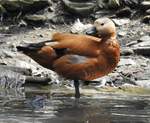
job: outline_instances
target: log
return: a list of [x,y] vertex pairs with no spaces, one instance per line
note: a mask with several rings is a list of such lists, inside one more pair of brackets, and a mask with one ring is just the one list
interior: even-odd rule
[[48,85],[51,80],[51,78],[46,77],[42,77],[30,76],[26,76],[25,79],[25,84],[37,84],[44,85]]
[[150,47],[136,47],[138,48],[133,48],[134,53],[139,55],[150,56]]
[[22,68],[10,66],[4,65],[0,65],[0,69],[5,70],[9,70],[14,72],[19,73],[23,75],[30,76],[31,74],[31,70],[26,68]]

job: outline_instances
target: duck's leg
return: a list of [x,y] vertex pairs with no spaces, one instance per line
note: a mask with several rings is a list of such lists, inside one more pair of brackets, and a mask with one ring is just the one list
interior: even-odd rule
[[79,83],[79,80],[74,80],[75,92],[75,98],[80,98]]

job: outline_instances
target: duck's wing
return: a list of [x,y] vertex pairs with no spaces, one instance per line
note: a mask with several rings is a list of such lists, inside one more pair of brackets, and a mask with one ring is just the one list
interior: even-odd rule
[[56,42],[56,43],[51,44],[51,43],[48,45],[54,48],[55,49],[67,49],[68,53],[81,55],[82,56],[91,56],[95,57],[95,56],[99,55],[100,50],[99,47],[101,40],[100,38],[92,37],[94,36],[80,35],[73,34],[61,33],[55,33],[52,38],[52,40]]
[[[104,68],[106,66],[102,65],[101,67],[98,67],[98,62],[96,58],[87,57],[78,55],[65,55],[61,57],[54,62],[53,66],[53,70],[57,72],[59,74],[67,78],[77,80],[75,79],[84,80],[91,80],[101,76],[104,75],[103,70]],[[101,71],[98,69],[101,69],[102,70],[102,74]]]
[[58,33],[54,33],[52,37],[53,42],[54,41],[62,42],[66,41],[64,42],[70,42],[70,38],[72,42],[73,39],[75,42],[79,40],[83,40],[81,41],[85,40],[86,37],[86,40],[91,40],[95,42],[100,42],[101,40],[102,39],[93,36],[80,34],[74,34],[66,33],[62,33],[56,32]]

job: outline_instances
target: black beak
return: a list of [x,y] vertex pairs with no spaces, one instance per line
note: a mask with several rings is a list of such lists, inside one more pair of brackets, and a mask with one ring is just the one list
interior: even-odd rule
[[88,35],[96,36],[97,35],[97,31],[95,26],[93,26],[85,30],[85,33]]

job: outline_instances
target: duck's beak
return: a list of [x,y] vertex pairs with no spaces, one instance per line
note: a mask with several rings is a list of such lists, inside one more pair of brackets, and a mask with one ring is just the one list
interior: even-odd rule
[[85,33],[88,35],[96,36],[97,35],[97,31],[95,26],[93,26],[85,30]]

